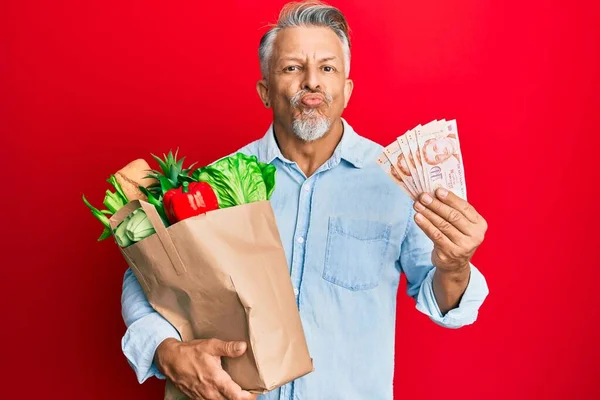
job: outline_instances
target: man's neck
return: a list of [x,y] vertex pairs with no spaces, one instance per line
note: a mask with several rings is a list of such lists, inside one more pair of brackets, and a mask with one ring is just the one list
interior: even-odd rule
[[293,132],[287,130],[281,125],[274,121],[274,130],[275,138],[282,154],[285,158],[291,161],[296,162],[307,178],[309,177],[332,156],[342,137],[344,128],[341,119],[333,122],[331,127],[327,133],[322,137],[316,140],[310,142],[306,142],[297,137]]

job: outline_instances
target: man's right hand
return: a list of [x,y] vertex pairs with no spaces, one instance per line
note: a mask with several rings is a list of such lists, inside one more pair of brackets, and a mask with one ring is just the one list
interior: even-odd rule
[[227,342],[216,339],[201,339],[183,342],[170,338],[162,342],[158,347],[155,354],[155,362],[159,370],[181,391],[192,400],[255,400],[258,395],[242,390],[223,369],[221,363],[221,357],[239,357],[245,353],[247,346],[245,342],[233,341]]

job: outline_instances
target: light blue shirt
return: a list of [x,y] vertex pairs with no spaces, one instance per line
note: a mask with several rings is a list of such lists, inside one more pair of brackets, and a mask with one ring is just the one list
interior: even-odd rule
[[[406,275],[408,295],[416,299],[416,308],[444,327],[457,328],[474,322],[488,291],[485,279],[475,266],[471,265],[471,279],[458,307],[442,315],[435,300],[431,281],[435,270],[431,262],[433,244],[414,222],[413,202],[375,162],[383,147],[357,134],[346,121],[342,119],[344,126],[343,137],[331,158],[307,179],[297,164],[284,158],[276,143],[271,125],[264,137],[240,149],[243,153],[256,155],[260,161],[271,163],[277,167],[275,190],[271,199],[284,248],[302,322],[315,371],[267,394],[259,396],[260,400],[322,399],[333,400],[367,399],[371,400],[392,399],[394,364],[396,298],[401,272]],[[122,341],[122,350],[141,383],[153,376],[164,379],[153,363],[154,350],[166,338],[180,339],[177,331],[150,306],[135,276],[127,269],[124,279],[122,297],[122,313],[127,329]]]

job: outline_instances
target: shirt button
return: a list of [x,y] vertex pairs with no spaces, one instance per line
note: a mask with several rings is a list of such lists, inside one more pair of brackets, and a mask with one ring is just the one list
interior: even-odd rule
[[308,192],[310,191],[310,185],[306,184],[304,187],[304,189],[307,193]]
[[298,296],[299,292],[297,288],[292,289],[294,290],[295,297],[296,296]]
[[302,237],[298,237],[297,240],[297,242],[301,244],[304,243],[304,238]]

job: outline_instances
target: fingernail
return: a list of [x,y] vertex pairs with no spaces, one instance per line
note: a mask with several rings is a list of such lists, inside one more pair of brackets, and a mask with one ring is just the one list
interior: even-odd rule
[[417,211],[421,211],[425,210],[425,206],[419,202],[415,202],[415,208]]
[[437,193],[438,195],[438,197],[444,198],[448,195],[448,191],[446,189],[440,188]]
[[244,344],[243,342],[239,342],[234,345],[234,350],[237,352],[242,351],[244,348]]
[[428,194],[424,194],[421,199],[421,202],[426,205],[429,204],[433,201],[433,198]]
[[424,218],[421,213],[416,213],[415,215],[415,219],[420,222],[421,222],[425,219]]

